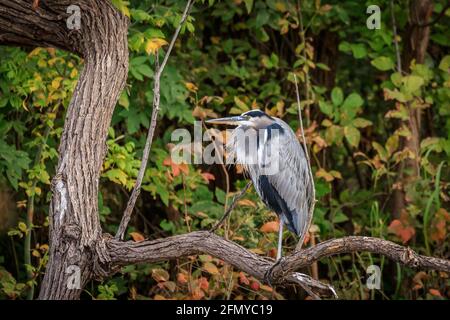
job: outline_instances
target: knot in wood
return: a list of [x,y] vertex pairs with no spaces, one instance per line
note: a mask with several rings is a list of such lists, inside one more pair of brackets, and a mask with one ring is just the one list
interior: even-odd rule
[[402,258],[403,262],[404,260],[406,264],[414,268],[415,268],[419,267],[419,263],[420,264],[414,251],[409,247],[407,247]]
[[79,239],[81,235],[81,230],[79,226],[75,224],[71,223],[69,224],[64,224],[62,227],[62,238],[70,241],[79,240]]

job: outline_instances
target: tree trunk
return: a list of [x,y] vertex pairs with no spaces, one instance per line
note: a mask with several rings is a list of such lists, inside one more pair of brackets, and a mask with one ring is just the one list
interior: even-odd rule
[[[405,41],[402,57],[402,64],[405,68],[404,72],[409,72],[412,60],[419,64],[424,63],[429,41],[430,30],[430,26],[420,26],[427,24],[431,17],[433,10],[433,0],[415,0],[410,3],[409,12],[409,21],[405,31],[404,37]],[[394,201],[393,216],[398,218],[405,207],[405,194],[404,187],[409,184],[415,181],[419,175],[420,163],[420,149],[421,115],[421,111],[418,107],[413,109],[409,104],[408,108],[409,114],[409,118],[405,123],[411,133],[410,137],[406,139],[402,139],[402,147],[411,150],[414,155],[414,159],[408,158],[401,163],[399,181],[401,182],[399,188],[395,190],[394,197]]]
[[[127,36],[128,20],[107,1],[97,0],[68,1],[62,0],[41,1],[36,9],[32,8],[32,1],[2,0],[0,7],[0,39],[1,43],[37,46],[50,46],[62,48],[81,55],[84,59],[85,64],[67,112],[63,133],[59,150],[59,161],[56,174],[52,182],[53,195],[50,206],[50,249],[49,260],[39,296],[40,299],[78,299],[85,283],[94,277],[102,274],[102,266],[108,262],[98,214],[98,196],[100,172],[107,147],[105,142],[114,107],[125,84],[128,72],[128,59]],[[76,5],[80,7],[81,19],[80,30],[68,30],[66,20],[69,16],[66,12],[69,5]]]
[[[85,64],[67,112],[59,153],[59,163],[52,184],[53,195],[50,207],[50,246],[49,259],[39,295],[39,299],[78,299],[85,284],[93,278],[109,276],[119,267],[126,264],[172,260],[200,253],[210,254],[267,283],[286,284],[293,283],[328,291],[329,287],[305,276],[299,277],[295,270],[310,265],[319,259],[338,254],[359,251],[379,253],[408,266],[446,271],[450,271],[450,261],[417,255],[412,250],[381,239],[362,237],[350,237],[323,242],[312,248],[298,251],[286,256],[280,263],[275,263],[252,252],[233,242],[206,231],[200,231],[163,239],[136,243],[119,241],[108,235],[102,235],[97,206],[100,173],[106,150],[106,136],[116,102],[124,86],[128,71],[127,26],[129,21],[114,9],[110,2],[105,0],[40,0],[38,7],[32,8],[32,0],[1,0],[0,5],[0,44],[57,47],[78,54],[84,58]],[[81,30],[68,30],[66,25],[67,7],[77,5],[81,10]],[[172,47],[180,28],[178,27],[170,46]],[[163,64],[167,62],[167,55]]]

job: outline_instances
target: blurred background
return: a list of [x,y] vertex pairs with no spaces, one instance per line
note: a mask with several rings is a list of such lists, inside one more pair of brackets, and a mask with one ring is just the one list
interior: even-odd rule
[[[421,254],[449,259],[450,201],[450,62],[449,3],[445,1],[375,1],[379,9],[366,10],[373,2],[361,1],[205,0],[197,1],[177,42],[161,79],[161,113],[141,194],[126,237],[134,241],[159,238],[209,228],[221,217],[235,194],[247,184],[241,168],[221,165],[175,163],[170,159],[171,132],[182,127],[193,133],[194,121],[240,113],[256,108],[283,119],[300,135],[293,73],[299,78],[306,139],[310,152],[318,202],[305,247],[333,238],[351,235],[363,235],[384,238],[412,248]],[[0,46],[0,299],[28,299],[36,297],[48,257],[48,211],[51,181],[58,158],[58,147],[66,110],[83,64],[82,59],[59,50],[44,48],[16,48]],[[130,17],[129,40],[130,65],[128,81],[116,108],[107,139],[108,151],[101,178],[100,215],[104,231],[115,233],[138,172],[151,112],[155,53],[163,55],[185,6],[184,1],[160,0],[112,0],[117,8]],[[274,289],[207,254],[163,263],[127,266],[106,282],[90,282],[81,296],[85,299],[310,299],[305,293],[294,287]],[[450,276],[442,272],[411,270],[375,254],[355,253],[323,259],[304,272],[332,285],[342,299],[448,299],[450,295]],[[265,207],[251,187],[218,233],[258,254],[275,257],[278,225],[277,217]],[[380,267],[380,290],[367,288],[367,268],[372,265]],[[295,248],[296,238],[286,231],[283,244],[286,254]]]

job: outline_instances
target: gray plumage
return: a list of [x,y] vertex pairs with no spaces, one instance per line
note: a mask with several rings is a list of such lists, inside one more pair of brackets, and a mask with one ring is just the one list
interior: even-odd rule
[[[220,123],[237,125],[228,139],[226,148],[228,152],[228,157],[234,158],[236,163],[243,165],[245,171],[251,179],[258,194],[264,203],[277,214],[282,222],[303,241],[312,219],[311,207],[313,202],[312,186],[307,158],[301,144],[290,126],[280,119],[270,116],[259,110],[252,110],[236,117],[209,120],[210,123]],[[280,233],[278,259],[281,253],[281,243],[282,223],[280,223]]]

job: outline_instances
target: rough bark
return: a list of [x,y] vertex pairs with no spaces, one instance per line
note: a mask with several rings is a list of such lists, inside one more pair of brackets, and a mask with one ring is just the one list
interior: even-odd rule
[[124,242],[113,240],[107,242],[108,253],[113,265],[124,265],[147,262],[153,263],[161,261],[174,259],[204,253],[214,256],[255,277],[262,280],[267,280],[272,284],[285,284],[296,270],[309,266],[321,259],[335,255],[360,251],[369,252],[383,255],[406,266],[413,268],[432,269],[450,272],[450,261],[448,260],[419,255],[409,248],[379,238],[353,236],[325,241],[314,246],[293,253],[283,258],[280,263],[274,265],[273,261],[258,255],[231,241],[226,240],[208,231],[199,231],[158,240],[138,242]]
[[[49,260],[39,296],[42,299],[69,299],[78,298],[84,284],[94,276],[101,274],[101,265],[105,263],[104,246],[98,212],[98,188],[100,172],[107,149],[105,142],[109,125],[116,102],[125,84],[128,71],[128,59],[127,36],[128,20],[115,9],[108,1],[96,0],[65,1],[63,0],[41,1],[38,8],[33,9],[31,1],[3,0],[0,6],[0,42],[8,44],[34,46],[49,46],[61,48],[80,55],[84,58],[84,67],[67,111],[64,128],[59,149],[60,156],[56,174],[52,182],[53,195],[50,206],[50,251]],[[69,5],[78,5],[81,10],[81,30],[68,30],[66,23],[67,15],[66,10]],[[81,285],[79,290],[68,289],[67,285],[70,275],[69,266],[80,267]]]

